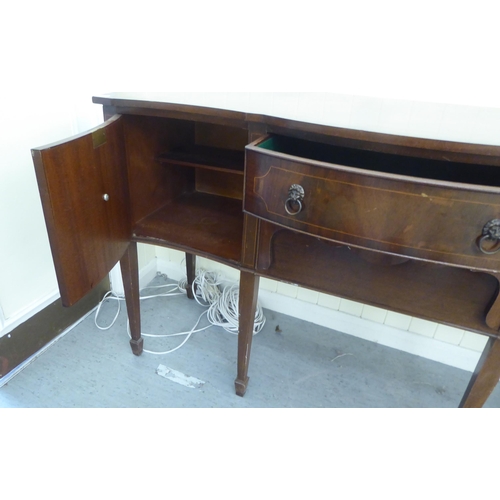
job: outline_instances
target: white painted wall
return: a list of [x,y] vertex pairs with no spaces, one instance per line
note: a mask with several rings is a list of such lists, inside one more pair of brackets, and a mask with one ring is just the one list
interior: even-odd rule
[[58,297],[57,285],[30,151],[32,147],[41,146],[77,133],[77,114],[78,96],[68,93],[61,98],[61,92],[35,91],[28,94],[12,92],[2,105],[2,118],[0,124],[0,217],[1,235],[0,256],[0,305],[5,319],[1,333],[5,334],[29,316]]
[[[59,108],[39,94],[33,93],[25,101],[22,111],[15,100],[8,100],[3,106],[0,133],[2,140],[0,144],[0,211],[2,234],[2,244],[0,248],[0,302],[6,321],[21,314],[25,310],[46,299],[55,292],[56,284],[36,184],[30,151],[30,147],[55,140],[63,134],[67,135],[72,133],[72,117],[66,108]],[[33,110],[33,114],[25,115],[29,106]]]

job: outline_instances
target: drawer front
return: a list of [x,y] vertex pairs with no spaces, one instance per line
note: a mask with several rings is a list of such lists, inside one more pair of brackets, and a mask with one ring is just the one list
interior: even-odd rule
[[[480,251],[478,244],[485,225],[491,220],[500,219],[500,190],[436,181],[430,181],[390,174],[376,173],[356,168],[333,165],[262,150],[254,146],[248,146],[247,151],[244,210],[262,219],[296,230],[349,245],[419,259],[452,264],[469,268],[496,271],[500,270],[500,254],[487,255]],[[291,200],[299,191],[289,191],[293,185],[303,188],[303,199],[296,201]],[[492,249],[492,243],[485,240],[484,249]]]

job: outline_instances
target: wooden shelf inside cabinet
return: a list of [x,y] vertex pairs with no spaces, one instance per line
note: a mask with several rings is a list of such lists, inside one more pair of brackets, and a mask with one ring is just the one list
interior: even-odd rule
[[[307,235],[287,230],[282,230],[276,233],[272,241],[272,264],[263,274],[269,278],[281,279],[341,297],[412,316],[423,318],[495,337],[500,333],[488,327],[485,322],[487,307],[497,295],[498,281],[491,275],[454,267],[414,260],[410,260],[396,265],[378,264],[366,260],[381,254],[365,250],[351,249],[347,246],[335,244]],[[300,262],[316,262],[314,267],[303,268]]]
[[239,265],[241,260],[241,251],[243,224],[243,217],[241,201],[220,196],[196,192],[192,192],[181,196],[139,222],[133,230],[133,237],[135,241],[159,245],[163,245],[232,264]]
[[192,146],[187,149],[179,149],[163,153],[158,157],[158,161],[165,164],[177,165],[204,169],[243,175],[244,171],[244,167],[245,155],[244,151],[228,150],[219,148],[204,146]]

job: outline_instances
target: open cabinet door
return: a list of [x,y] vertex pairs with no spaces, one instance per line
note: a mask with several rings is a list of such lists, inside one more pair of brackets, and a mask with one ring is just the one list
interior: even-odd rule
[[63,305],[71,306],[81,299],[95,286],[101,282],[126,251],[131,235],[125,148],[121,116],[115,116],[99,127],[89,132],[59,143],[32,150],[37,178],[55,266]]

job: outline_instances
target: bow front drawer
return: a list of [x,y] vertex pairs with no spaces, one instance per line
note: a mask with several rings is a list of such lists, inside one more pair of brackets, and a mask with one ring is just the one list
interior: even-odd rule
[[500,268],[500,212],[500,170],[497,166],[461,163],[353,149],[288,137],[268,136],[247,147],[244,210],[260,218],[288,228],[344,244],[397,255],[479,269],[496,271]]

